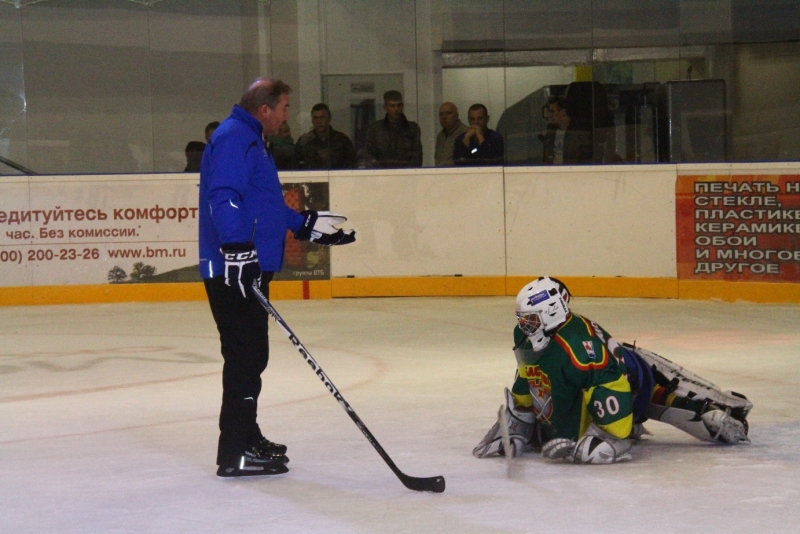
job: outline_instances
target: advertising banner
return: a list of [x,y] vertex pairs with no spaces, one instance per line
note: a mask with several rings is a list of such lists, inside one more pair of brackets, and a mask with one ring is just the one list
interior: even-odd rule
[[[186,282],[200,281],[198,269],[198,244],[197,175],[164,175],[51,177],[24,177],[4,178],[0,183],[0,286],[20,286]],[[290,280],[330,279],[330,257],[327,249],[306,243],[299,243],[288,235],[283,272],[275,279]],[[328,183],[322,183],[284,184],[288,202],[299,209],[328,209]]]
[[[282,272],[274,275],[274,280],[329,280],[331,275],[330,262],[330,248],[295,240],[291,231],[287,235]],[[309,210],[324,211],[329,210],[329,182],[311,182],[307,183],[282,183],[286,204],[298,211]]]
[[678,278],[685,279],[768,282],[800,282],[800,175],[746,175],[678,176],[676,184],[677,252]]

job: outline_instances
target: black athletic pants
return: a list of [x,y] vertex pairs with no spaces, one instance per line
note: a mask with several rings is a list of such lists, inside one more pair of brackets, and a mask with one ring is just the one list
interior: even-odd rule
[[[244,299],[238,287],[228,287],[223,276],[203,280],[211,310],[220,335],[221,351],[224,360],[223,371],[223,392],[219,423],[220,432],[216,465],[237,466],[249,440],[260,436],[260,430],[256,422],[258,398],[261,390],[261,374],[267,367],[269,355],[268,338],[268,313],[254,296]],[[264,272],[261,279],[261,291],[268,297],[268,285],[274,273]]]

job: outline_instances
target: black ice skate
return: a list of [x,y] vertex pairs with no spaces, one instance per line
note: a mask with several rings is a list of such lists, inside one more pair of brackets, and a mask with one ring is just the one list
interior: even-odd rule
[[251,439],[250,446],[253,447],[261,453],[267,455],[285,455],[287,451],[287,446],[285,445],[272,442],[262,435],[257,435],[256,437]]
[[218,467],[217,476],[222,478],[253,476],[261,476],[282,474],[288,472],[286,465],[288,459],[285,455],[279,454],[261,454],[251,446],[242,456],[237,466],[230,466],[222,465]]

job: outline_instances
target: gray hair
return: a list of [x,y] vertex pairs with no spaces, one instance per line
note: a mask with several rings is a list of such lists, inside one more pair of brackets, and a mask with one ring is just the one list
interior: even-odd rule
[[239,105],[241,107],[251,114],[255,114],[262,105],[266,105],[271,109],[275,109],[280,99],[281,95],[291,93],[291,87],[281,80],[267,77],[262,77],[253,82],[242,96]]

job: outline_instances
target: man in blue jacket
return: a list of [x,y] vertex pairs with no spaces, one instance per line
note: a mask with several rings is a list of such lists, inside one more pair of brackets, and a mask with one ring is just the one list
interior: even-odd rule
[[487,108],[483,104],[477,103],[470,106],[468,113],[469,129],[455,138],[453,157],[454,164],[458,166],[467,166],[472,165],[479,166],[502,165],[504,156],[504,141],[502,136],[497,132],[488,128],[489,117]]
[[228,117],[213,134],[202,157],[199,199],[199,267],[214,318],[219,332],[223,359],[223,396],[219,422],[220,433],[217,457],[218,477],[231,477],[287,473],[286,446],[271,442],[264,437],[256,421],[258,397],[261,389],[261,375],[268,363],[267,313],[249,291],[255,281],[266,296],[274,272],[281,270],[287,229],[293,231],[296,238],[328,246],[354,242],[355,234],[332,227],[346,218],[326,212],[305,211],[299,214],[285,204],[273,157],[265,148],[263,136],[275,134],[288,116],[290,86],[279,80],[261,77],[251,85]]

